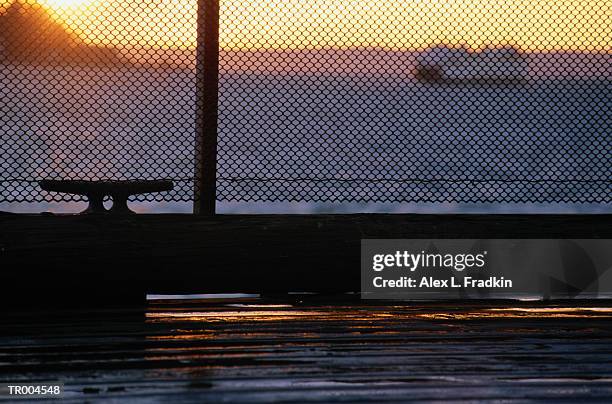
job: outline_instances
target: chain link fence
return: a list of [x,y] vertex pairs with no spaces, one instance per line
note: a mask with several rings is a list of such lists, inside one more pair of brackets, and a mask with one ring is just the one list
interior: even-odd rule
[[[515,0],[503,3],[478,0],[407,2],[316,0],[307,2],[295,0],[243,1],[222,0],[220,6],[217,195],[218,201],[279,202],[305,201],[312,202],[590,203],[609,204],[612,200],[612,137],[610,129],[610,96],[612,88],[610,5],[606,0]],[[70,201],[73,196],[43,193],[35,184],[37,179],[173,179],[176,185],[172,192],[137,196],[138,200],[193,201],[196,160],[196,33],[197,5],[195,0],[53,0],[0,2],[0,65],[2,114],[0,118],[0,201]]]
[[15,0],[0,6],[0,74],[1,86],[0,147],[0,200],[21,202],[81,200],[80,196],[43,192],[35,181],[42,179],[120,180],[125,179],[173,179],[176,186],[172,192],[136,196],[141,200],[188,201],[193,199],[196,94],[195,71],[196,2],[129,1],[50,0],[46,2]]

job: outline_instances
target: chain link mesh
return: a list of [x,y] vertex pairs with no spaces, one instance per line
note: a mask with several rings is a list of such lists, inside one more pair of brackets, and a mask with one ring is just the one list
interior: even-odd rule
[[[224,201],[417,202],[506,203],[611,203],[612,187],[610,96],[612,88],[610,9],[606,0],[513,0],[507,3],[479,0],[387,2],[334,0],[221,0],[220,7],[219,115],[217,200]],[[0,65],[2,114],[0,118],[0,201],[78,200],[76,196],[43,193],[34,182],[39,179],[173,179],[176,185],[172,192],[137,196],[139,200],[188,201],[194,199],[196,88],[196,0],[141,0],[0,0]]]
[[218,198],[229,201],[414,202],[518,203],[531,202],[610,203],[612,173],[610,124],[610,3],[604,0],[517,0],[496,3],[487,0],[427,1],[326,1],[270,0],[263,2],[222,2],[222,42],[220,96],[219,177]]
[[1,145],[0,201],[57,201],[80,200],[81,196],[43,192],[35,180],[50,179],[120,180],[125,179],[174,179],[174,191],[137,196],[133,199],[193,200],[196,90],[195,85],[195,34],[196,0],[176,2],[161,0],[146,1],[50,0],[43,2],[28,0],[0,1],[0,66],[2,114],[0,118]]

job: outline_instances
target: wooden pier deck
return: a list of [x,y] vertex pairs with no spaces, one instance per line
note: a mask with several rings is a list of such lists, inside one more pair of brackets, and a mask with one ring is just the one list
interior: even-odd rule
[[57,303],[66,297],[66,305],[104,302],[109,290],[113,291],[113,301],[141,301],[146,293],[172,294],[245,292],[249,293],[298,291],[335,293],[360,291],[361,240],[369,238],[612,238],[612,215],[385,215],[365,214],[343,215],[218,215],[211,217],[188,215],[127,215],[123,216],[87,215],[66,216],[56,215],[24,215],[0,214],[0,280],[0,301],[5,307]]
[[381,304],[339,299],[296,299],[290,301],[257,299],[157,301],[151,301],[145,310],[22,312],[6,312],[0,334],[0,381],[59,381],[65,383],[65,400],[76,402],[212,402],[312,402],[468,402],[480,400],[511,402],[545,401],[550,402],[612,402],[612,303],[608,301],[535,303],[507,302]]

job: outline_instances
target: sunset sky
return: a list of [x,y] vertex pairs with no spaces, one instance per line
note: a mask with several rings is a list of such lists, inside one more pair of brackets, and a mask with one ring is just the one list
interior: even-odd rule
[[[366,0],[221,0],[221,47],[227,49],[279,49],[376,47],[390,49],[420,49],[437,44],[461,44],[476,48],[488,45],[511,44],[526,50],[584,50],[611,51],[610,0],[404,0],[391,2]],[[133,0],[127,1],[105,0],[39,0],[53,11],[54,16],[86,42],[93,44],[133,47],[190,48],[195,45],[196,0]],[[5,8],[9,4],[9,0],[0,0]]]

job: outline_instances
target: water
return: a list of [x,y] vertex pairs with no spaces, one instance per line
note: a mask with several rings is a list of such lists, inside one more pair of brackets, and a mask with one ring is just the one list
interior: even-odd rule
[[[536,78],[524,85],[506,86],[421,84],[405,74],[367,75],[261,72],[222,73],[220,92],[218,173],[221,211],[231,213],[264,212],[401,212],[610,212],[612,164],[610,157],[610,78]],[[170,70],[130,68],[112,70],[5,65],[0,74],[2,178],[20,180],[0,185],[0,210],[78,210],[81,205],[61,201],[20,204],[35,195],[36,185],[26,180],[48,177],[123,178],[177,178],[175,193],[158,196],[158,200],[134,204],[139,211],[191,211],[195,124],[194,72],[183,69]],[[229,200],[238,195],[241,201]]]

